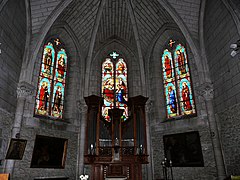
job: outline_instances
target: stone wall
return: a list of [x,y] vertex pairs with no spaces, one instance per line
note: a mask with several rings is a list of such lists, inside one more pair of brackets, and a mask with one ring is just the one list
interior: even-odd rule
[[[30,96],[27,97],[24,108],[23,123],[21,131],[21,138],[28,140],[23,159],[15,163],[14,173],[12,177],[14,180],[23,179],[34,179],[34,177],[42,177],[65,176],[73,180],[78,172],[79,159],[78,158],[79,150],[78,134],[80,129],[81,119],[78,113],[77,101],[81,100],[82,93],[79,89],[82,82],[80,78],[78,78],[82,72],[80,66],[80,58],[76,46],[76,42],[73,38],[71,33],[66,29],[65,24],[58,24],[57,27],[53,26],[48,33],[37,56],[32,76],[32,83],[35,88],[34,93]],[[68,62],[66,84],[65,92],[67,92],[64,99],[65,107],[64,106],[65,113],[63,121],[56,120],[46,117],[34,117],[34,111],[36,92],[38,82],[39,70],[42,59],[43,47],[47,40],[54,37],[58,37],[65,46],[66,51],[68,58]],[[66,157],[65,168],[61,169],[47,168],[30,168],[36,134],[37,135],[41,135],[68,139],[67,155]]]
[[1,174],[4,170],[5,158],[7,151],[9,143],[10,142],[9,139],[11,131],[12,124],[14,117],[14,116],[5,110],[1,108],[0,109],[0,123],[1,139],[2,141],[0,143],[0,162],[1,160],[0,169]]
[[[58,130],[53,130],[56,129],[58,125],[52,126],[52,128],[44,128],[46,129],[40,128],[26,127],[22,128],[21,137],[22,139],[26,139],[27,140],[27,144],[24,155],[22,160],[17,160],[15,164],[14,174],[12,175],[11,179],[16,180],[33,179],[36,177],[46,177],[61,176],[65,176],[70,178],[70,180],[74,180],[76,175],[77,156],[78,148],[77,150],[78,144],[78,138],[77,133],[73,132]],[[45,168],[30,168],[33,151],[35,140],[36,135],[41,135],[61,138],[68,139],[67,152],[67,153],[65,164],[65,168],[63,169]],[[61,126],[65,126],[63,123]]]
[[240,113],[239,108],[240,110],[240,104],[236,104],[236,105],[230,107],[223,112],[222,112],[218,114],[218,118],[221,123],[220,124],[222,142],[223,152],[224,152],[225,162],[228,176],[229,175],[239,175],[240,173],[240,135],[239,131],[240,127]]
[[166,120],[165,103],[164,90],[162,77],[161,58],[162,53],[164,49],[167,44],[169,39],[179,40],[183,43],[186,43],[182,35],[179,31],[170,30],[166,30],[161,36],[161,38],[157,42],[153,50],[153,54],[151,58],[149,69],[150,74],[149,85],[149,97],[152,102],[153,106],[150,113],[148,115],[150,125],[151,147],[149,148],[151,151],[151,158],[154,172],[154,179],[159,179],[163,178],[162,168],[161,163],[164,158],[164,151],[163,136],[165,135],[189,132],[194,131],[198,131],[200,136],[201,145],[203,156],[204,163],[204,167],[173,167],[173,173],[174,179],[203,179],[207,180],[211,179],[215,179],[217,174],[216,171],[213,149],[210,134],[205,105],[203,100],[197,93],[199,85],[200,78],[198,72],[197,66],[190,47],[187,44],[186,46],[191,73],[192,85],[194,91],[195,97],[195,101],[197,112],[197,117],[190,117],[177,120]]
[[0,107],[11,113],[15,113],[16,103],[16,91],[20,73],[21,69],[23,55],[25,47],[26,31],[26,13],[24,1],[9,0],[4,7],[0,13],[0,43],[1,43],[0,47],[1,51],[0,58]]
[[233,17],[222,2],[222,1],[213,0],[211,1],[207,1],[205,15],[205,25],[204,30],[206,51],[207,55],[211,78],[214,86],[214,109],[218,119],[218,123],[220,130],[220,135],[222,139],[223,151],[227,171],[227,175],[235,174],[240,175],[240,166],[239,164],[240,158],[239,154],[240,150],[239,116],[240,88],[240,63],[238,55],[234,57],[229,56],[231,52],[230,45],[240,39],[240,35],[235,24]]
[[240,66],[240,62],[236,55],[233,59],[230,55],[231,52],[230,45],[240,39],[240,36],[237,30],[237,28],[232,17],[225,6],[221,1],[215,0],[207,1],[205,14],[204,27],[204,33],[205,45],[210,73],[211,78],[214,86],[214,105],[216,113],[223,111],[229,107],[232,106],[240,101],[240,72],[239,68]]

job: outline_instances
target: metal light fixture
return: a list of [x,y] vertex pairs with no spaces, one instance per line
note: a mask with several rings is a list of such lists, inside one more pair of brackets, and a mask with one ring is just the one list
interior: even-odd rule
[[240,51],[240,40],[237,41],[237,42],[230,45],[231,50],[232,48],[231,55],[233,57],[235,57]]

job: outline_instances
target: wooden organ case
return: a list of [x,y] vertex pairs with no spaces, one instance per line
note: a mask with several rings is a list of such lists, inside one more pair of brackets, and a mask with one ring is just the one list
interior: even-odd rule
[[124,110],[116,108],[109,109],[108,113],[112,120],[109,122],[102,118],[101,114],[101,110],[103,103],[103,98],[93,95],[85,98],[86,104],[88,105],[87,120],[86,142],[85,149],[85,164],[90,164],[92,168],[92,172],[89,177],[93,180],[101,180],[113,178],[118,178],[134,180],[142,180],[142,164],[147,164],[148,162],[146,130],[145,107],[148,98],[140,96],[129,98],[128,104],[129,110],[129,117],[126,121],[122,121],[121,118]]

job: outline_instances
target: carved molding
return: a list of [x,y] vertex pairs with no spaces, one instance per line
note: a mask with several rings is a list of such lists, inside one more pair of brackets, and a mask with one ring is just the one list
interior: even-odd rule
[[212,100],[214,96],[214,92],[213,85],[212,83],[206,83],[202,84],[199,88],[198,87],[197,94],[201,96],[206,100]]
[[145,107],[146,113],[150,113],[152,110],[153,105],[153,101],[152,100],[148,100],[146,106]]
[[77,106],[80,113],[83,114],[81,113],[86,113],[88,109],[88,106],[84,103],[80,102],[82,101],[77,101]]
[[18,98],[22,97],[27,98],[25,97],[29,96],[33,95],[34,87],[30,84],[26,82],[21,82],[18,84],[17,91],[17,96]]

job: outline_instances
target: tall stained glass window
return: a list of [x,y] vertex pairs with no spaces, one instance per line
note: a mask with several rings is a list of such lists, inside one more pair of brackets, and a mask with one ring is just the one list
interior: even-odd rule
[[185,47],[183,45],[172,40],[169,41],[169,47],[164,50],[161,58],[162,62],[163,75],[164,89],[166,99],[166,108],[167,118],[170,119],[175,117],[186,116],[196,114],[195,104],[193,94],[190,72],[187,55]]
[[104,104],[102,108],[102,115],[105,119],[106,121],[110,122],[111,120],[110,115],[109,117],[108,110],[110,109],[117,108],[122,109],[124,110],[122,118],[123,121],[127,120],[128,116],[128,106],[127,108],[128,94],[127,73],[127,67],[126,63],[122,57],[114,51],[110,56],[106,58],[102,64],[102,96],[104,99]]
[[43,48],[43,53],[41,61],[40,71],[38,81],[38,85],[36,97],[35,110],[35,115],[45,116],[47,117],[51,117],[55,119],[62,119],[64,111],[64,100],[65,88],[67,68],[67,55],[63,44],[57,37],[56,39],[52,39],[45,44]]

